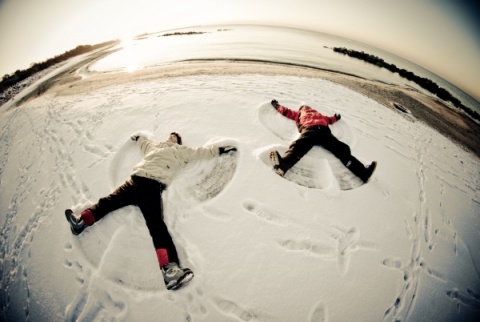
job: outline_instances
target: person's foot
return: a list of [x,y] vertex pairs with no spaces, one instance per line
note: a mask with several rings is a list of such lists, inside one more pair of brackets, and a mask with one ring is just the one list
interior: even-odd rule
[[285,173],[284,170],[283,170],[278,166],[274,166],[273,168],[274,172],[280,176],[282,176],[283,177]]
[[273,166],[273,168],[274,172],[281,176],[284,176],[285,172],[281,167],[281,164],[283,160],[278,151],[275,150],[270,152],[270,160]]
[[161,268],[164,279],[165,284],[168,290],[175,290],[179,288],[193,279],[194,275],[192,271],[188,268],[180,268],[177,263],[171,262]]
[[375,170],[377,165],[377,162],[375,161],[373,161],[370,165],[366,167],[365,172],[365,173],[362,179],[365,182],[363,183],[367,183]]
[[80,216],[75,215],[71,209],[67,209],[66,211],[65,209],[65,214],[66,218],[70,225],[71,230],[74,235],[78,235],[83,232],[83,231],[87,226]]

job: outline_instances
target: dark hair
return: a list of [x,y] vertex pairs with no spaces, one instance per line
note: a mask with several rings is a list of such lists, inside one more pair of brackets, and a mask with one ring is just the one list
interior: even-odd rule
[[179,134],[176,132],[172,132],[171,135],[175,135],[177,139],[177,143],[180,145],[182,145],[182,139],[180,135],[181,134]]

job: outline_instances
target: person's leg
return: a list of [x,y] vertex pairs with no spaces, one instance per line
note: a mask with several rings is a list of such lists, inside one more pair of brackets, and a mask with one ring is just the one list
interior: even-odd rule
[[95,222],[100,220],[106,215],[111,212],[126,206],[134,204],[133,191],[133,184],[132,179],[128,180],[122,185],[116,189],[116,190],[106,197],[99,199],[98,203],[87,209],[82,213],[81,217],[87,225],[91,225]]
[[352,156],[349,163],[347,164],[347,168],[358,177],[365,183],[369,181],[369,180],[376,168],[377,162],[373,161],[371,164],[366,167],[358,160],[354,157]]
[[169,290],[174,290],[189,282],[194,276],[193,272],[188,268],[181,268],[179,265],[179,258],[171,236],[163,219],[163,214],[161,194],[164,186],[153,180],[137,177],[133,177],[136,201],[143,214],[153,242],[166,287]]
[[285,172],[286,172],[298,162],[315,144],[316,138],[316,133],[313,131],[306,131],[301,134],[299,138],[292,143],[289,148],[285,153],[281,160],[280,164],[280,168]]
[[324,131],[321,136],[320,145],[324,148],[332,153],[336,157],[346,166],[352,157],[351,150],[349,146],[343,142],[339,140],[329,131]]
[[364,164],[351,154],[351,150],[349,146],[343,142],[339,141],[335,136],[331,135],[325,135],[322,141],[322,146],[336,156],[349,170],[363,181],[367,182],[370,177],[375,169],[376,165],[376,162],[373,162],[369,167],[365,167]]
[[164,266],[170,262],[180,263],[177,252],[171,236],[165,223],[163,220],[163,207],[161,195],[162,194],[163,186],[159,183],[150,179],[138,177],[133,177],[136,204],[140,209],[144,217],[148,229],[151,236],[154,247],[156,251],[160,267]]
[[128,180],[108,196],[100,199],[98,203],[89,208],[84,210],[80,215],[74,214],[70,208],[65,211],[66,218],[70,225],[73,234],[78,235],[82,233],[87,227],[92,225],[110,212],[131,204],[134,202],[133,198],[132,181]]

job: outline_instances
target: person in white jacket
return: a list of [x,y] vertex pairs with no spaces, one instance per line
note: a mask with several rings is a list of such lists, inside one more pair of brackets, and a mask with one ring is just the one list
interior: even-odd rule
[[131,178],[113,192],[109,196],[99,199],[98,203],[85,210],[79,215],[68,209],[64,212],[70,225],[72,233],[78,235],[109,213],[120,208],[131,205],[135,205],[139,207],[143,215],[150,233],[167,289],[173,290],[193,279],[193,272],[189,269],[180,267],[177,252],[171,236],[163,219],[162,193],[171,183],[177,173],[189,162],[193,160],[213,158],[222,154],[236,151],[236,147],[228,146],[222,147],[214,146],[193,148],[182,145],[181,137],[177,132],[172,132],[166,142],[153,142],[142,136],[135,135],[130,138],[140,146],[144,156],[143,160],[134,167]]

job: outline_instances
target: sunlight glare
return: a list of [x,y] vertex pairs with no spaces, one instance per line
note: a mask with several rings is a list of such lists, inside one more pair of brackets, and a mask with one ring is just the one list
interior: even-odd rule
[[125,71],[129,72],[133,72],[138,69],[138,61],[135,49],[135,44],[134,40],[132,36],[125,36],[121,38],[121,44],[123,48],[124,56],[124,61]]

